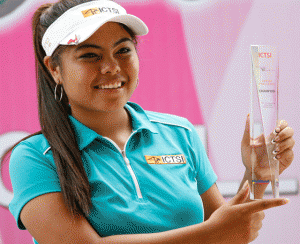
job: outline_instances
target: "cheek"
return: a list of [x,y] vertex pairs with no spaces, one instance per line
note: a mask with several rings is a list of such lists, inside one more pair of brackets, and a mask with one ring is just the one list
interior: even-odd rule
[[127,67],[127,68],[131,75],[133,79],[138,77],[139,71],[139,60],[137,55],[132,57],[131,58],[129,64]]
[[90,69],[86,69],[81,66],[80,67],[75,65],[74,65],[64,70],[63,77],[63,83],[66,93],[70,98],[73,97],[76,99],[76,97],[80,98],[84,97],[90,88],[90,82],[95,76],[94,72]]
[[139,60],[138,57],[135,63],[135,70],[138,76],[139,70]]

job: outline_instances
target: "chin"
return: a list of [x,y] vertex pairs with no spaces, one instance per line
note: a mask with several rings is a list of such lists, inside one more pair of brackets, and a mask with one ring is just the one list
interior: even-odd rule
[[104,105],[97,106],[97,105],[95,106],[96,110],[106,112],[112,112],[122,109],[126,105],[127,101],[118,101],[120,102],[115,102],[107,103]]

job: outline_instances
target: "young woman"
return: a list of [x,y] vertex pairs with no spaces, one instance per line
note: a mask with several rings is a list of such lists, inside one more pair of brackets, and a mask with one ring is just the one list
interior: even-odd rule
[[[262,210],[287,203],[287,199],[270,199],[251,202],[248,197],[251,166],[249,159],[249,119],[247,119],[245,134],[242,143],[242,156],[246,169],[243,181],[244,186],[232,200],[226,203],[215,184],[217,178],[209,162],[197,133],[191,123],[180,117],[146,111],[136,104],[128,102],[138,83],[139,61],[136,49],[137,41],[136,36],[148,34],[147,26],[138,18],[127,13],[120,5],[108,0],[62,0],[54,4],[43,5],[36,12],[33,19],[34,44],[37,64],[39,113],[42,131],[24,139],[14,148],[10,161],[10,174],[14,192],[14,197],[9,207],[20,229],[27,229],[38,243],[165,243],[248,243],[257,237],[264,214]],[[283,121],[276,129],[278,150],[276,152],[281,161],[281,173],[293,160],[293,130]]]

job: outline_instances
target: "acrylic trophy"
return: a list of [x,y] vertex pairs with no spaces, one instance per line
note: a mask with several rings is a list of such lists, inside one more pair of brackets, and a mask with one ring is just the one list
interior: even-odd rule
[[251,45],[252,76],[251,83],[251,102],[250,125],[250,140],[251,152],[250,157],[252,165],[252,183],[250,189],[250,199],[260,199],[264,198],[264,192],[270,182],[272,187],[273,198],[279,198],[279,161],[275,158],[276,142],[274,141],[276,134],[275,130],[278,120],[278,96],[279,62],[278,51],[276,47],[259,45]]

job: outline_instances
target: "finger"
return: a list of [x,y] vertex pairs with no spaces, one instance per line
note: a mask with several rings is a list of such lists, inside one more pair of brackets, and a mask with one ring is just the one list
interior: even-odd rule
[[294,138],[289,138],[287,139],[283,141],[282,141],[276,145],[275,150],[274,149],[273,154],[277,155],[278,154],[282,153],[286,150],[290,149],[292,150],[295,144],[295,142]]
[[286,127],[275,136],[274,141],[277,143],[287,139],[293,137],[294,133],[294,130],[290,127]]
[[243,141],[248,144],[250,143],[250,114],[248,114],[246,120],[245,128],[243,137],[242,141]]
[[282,198],[277,198],[275,199],[267,199],[257,200],[252,202],[246,203],[241,204],[237,206],[236,207],[240,208],[245,214],[248,213],[254,213],[265,210],[271,208],[276,207],[287,204],[289,201],[288,199]]
[[[287,127],[288,127],[288,123],[284,120],[283,120],[279,121],[279,122],[275,130],[277,133],[278,133]],[[278,130],[279,128],[279,132]]]
[[234,205],[244,203],[247,198],[249,194],[249,188],[248,179],[244,184],[242,188],[228,203],[228,205]]
[[289,125],[288,124],[285,120],[280,120],[282,121],[279,121],[276,127],[272,133],[271,133],[270,137],[272,137],[272,139],[276,136]]
[[277,155],[275,157],[279,160],[280,164],[280,172],[281,172],[287,168],[292,162],[294,159],[294,154],[293,150],[288,149],[290,150],[285,150],[284,152]]

